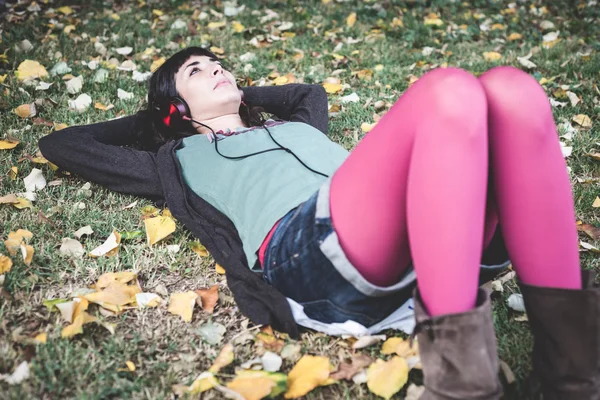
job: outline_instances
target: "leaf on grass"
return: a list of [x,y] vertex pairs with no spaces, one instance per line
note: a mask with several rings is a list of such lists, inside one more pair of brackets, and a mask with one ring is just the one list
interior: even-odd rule
[[133,281],[137,279],[137,273],[132,271],[122,271],[118,272],[112,272],[101,275],[95,285],[92,287],[98,289],[103,289],[107,287],[111,284],[115,282],[126,284]]
[[18,229],[15,233],[14,231],[9,232],[7,240],[4,241],[5,247],[6,245],[7,250],[11,256],[15,256],[20,249],[21,245],[27,244],[28,240],[32,238],[33,234],[30,231],[22,229]]
[[42,64],[36,61],[30,60],[25,60],[20,63],[15,74],[17,78],[20,82],[32,80],[38,78],[48,77],[48,73]]
[[34,337],[34,341],[35,341],[38,343],[45,344],[47,341],[47,333],[44,332],[39,334]]
[[99,320],[95,317],[91,316],[86,312],[83,312],[74,319],[72,324],[64,328],[61,333],[61,338],[70,338],[76,335],[83,333],[83,325],[92,322],[96,322]]
[[507,300],[507,303],[510,308],[516,311],[521,312],[525,312],[525,306],[523,298],[524,297],[520,294],[511,294]]
[[275,383],[275,386],[272,387],[270,394],[270,398],[274,398],[285,392],[287,389],[287,382],[288,378],[285,374],[281,373],[274,372],[260,371],[238,370],[236,373],[236,378],[253,379],[268,379]]
[[88,109],[92,102],[92,98],[87,94],[83,93],[78,96],[75,100],[68,100],[69,108],[72,110],[79,112],[84,112]]
[[156,216],[158,217],[149,218],[145,219],[144,222],[146,230],[147,242],[150,247],[154,244],[162,240],[168,236],[176,230],[176,226],[175,222],[171,217],[165,216]]
[[43,189],[46,185],[46,181],[43,175],[43,171],[37,168],[33,168],[29,175],[23,179],[25,187],[27,192],[34,192]]
[[117,313],[123,310],[122,306],[123,306],[136,302],[136,294],[141,293],[141,288],[137,285],[129,285],[119,282],[111,282],[102,290],[93,293],[87,294],[83,297],[90,302],[97,304],[113,312]]
[[34,253],[34,249],[32,246],[28,245],[20,245],[21,252],[23,259],[25,265],[29,266],[31,263]]
[[120,246],[121,236],[115,229],[104,243],[93,250],[89,254],[90,257],[96,258],[104,255],[108,257],[118,254],[119,244]]
[[492,51],[493,52],[484,52],[483,55],[484,59],[491,62],[499,60],[503,57],[502,56],[500,53]]
[[168,311],[173,314],[178,315],[182,317],[183,321],[190,322],[192,318],[193,310],[198,295],[194,291],[190,291],[186,292],[175,293],[171,294],[169,304]]
[[22,361],[17,367],[13,373],[9,375],[7,374],[0,374],[0,380],[4,381],[10,385],[14,385],[19,384],[29,377],[29,366],[27,361]]
[[12,260],[8,257],[0,254],[0,274],[3,274],[10,271],[13,265]]
[[375,335],[371,336],[364,336],[360,337],[357,341],[353,343],[352,348],[355,349],[361,349],[372,345],[378,342],[386,339],[386,335]]
[[271,394],[272,390],[276,385],[274,381],[265,377],[237,377],[226,385],[228,388],[242,395],[245,400],[259,400]]
[[19,117],[24,118],[28,118],[32,117],[36,115],[36,110],[35,103],[30,103],[32,104],[25,104],[21,105],[14,109],[14,113],[18,115]]
[[410,346],[410,341],[399,337],[394,337],[389,339],[383,344],[381,352],[383,354],[395,354],[402,357],[406,358],[418,355],[418,351],[417,342],[413,343],[413,347]]
[[190,249],[200,256],[205,257],[209,255],[209,254],[206,248],[198,241],[196,241],[189,243],[189,245]]
[[351,362],[344,362],[339,364],[337,371],[333,372],[330,376],[330,378],[337,380],[343,379],[350,380],[358,373],[364,368],[368,366],[373,362],[372,358],[365,354],[359,354],[361,353],[352,355]]
[[218,385],[218,382],[214,375],[211,372],[205,371],[198,376],[190,386],[187,390],[187,394],[188,393],[192,395],[197,395],[206,391]]
[[577,225],[577,230],[586,233],[591,239],[596,240],[600,239],[600,228],[590,224],[580,224],[582,225]]
[[20,141],[12,139],[9,139],[5,140],[0,140],[0,150],[9,150],[15,148],[20,142]]
[[357,16],[355,12],[354,12],[349,15],[348,16],[346,20],[346,25],[349,27],[353,27],[357,19]]
[[84,235],[89,235],[93,234],[94,231],[92,229],[90,225],[87,225],[83,227],[74,232],[74,236],[75,235],[77,239],[79,239]]
[[582,127],[587,128],[591,127],[592,123],[591,118],[584,114],[578,114],[572,118],[573,121]]
[[63,238],[59,252],[64,255],[68,256],[72,256],[76,258],[82,258],[85,253],[83,246],[80,242],[74,239],[70,238]]
[[409,368],[406,360],[398,356],[394,356],[390,360],[386,361],[378,359],[367,369],[367,386],[371,392],[386,399],[390,398],[402,388],[407,383],[408,379]]
[[156,294],[152,293],[137,293],[135,297],[138,307],[143,308],[147,307],[152,308],[156,307],[162,303],[162,298]]
[[226,270],[220,265],[217,262],[215,265],[215,272],[218,274],[222,275],[226,274]]
[[272,328],[268,325],[260,328],[260,332],[255,336],[259,341],[263,343],[264,347],[269,350],[279,353],[282,349],[285,343],[284,340],[277,338]]
[[270,372],[275,372],[279,371],[283,361],[281,357],[277,354],[270,351],[266,351],[261,357],[261,362],[264,370]]
[[304,355],[296,364],[288,374],[288,389],[284,396],[287,399],[300,398],[317,387],[326,383],[329,378],[330,370],[330,363],[327,357],[321,356],[316,356]]
[[45,300],[41,303],[49,310],[47,311],[51,311],[55,308],[59,309],[58,308],[57,305],[60,304],[69,302],[69,299],[62,299],[61,298],[57,299]]
[[226,329],[222,324],[209,322],[204,324],[198,329],[198,333],[199,333],[203,340],[212,345],[215,345],[221,342],[224,335],[226,331]]
[[599,249],[592,245],[588,243],[581,241],[580,240],[579,244],[583,249],[597,253],[600,253],[600,249]]
[[203,310],[209,313],[213,313],[216,304],[218,300],[218,285],[214,285],[207,289],[199,289],[195,291],[199,297],[196,300]]
[[597,196],[594,201],[592,205],[592,207],[596,208],[600,207],[600,197]]
[[220,370],[222,368],[232,363],[234,359],[234,348],[231,343],[227,343],[221,350],[219,354],[212,365],[208,371],[216,375]]
[[327,82],[322,84],[328,94],[334,94],[340,92],[342,89],[342,87],[340,83],[331,83]]
[[10,194],[0,197],[0,204],[15,204],[19,202],[17,196],[14,194]]

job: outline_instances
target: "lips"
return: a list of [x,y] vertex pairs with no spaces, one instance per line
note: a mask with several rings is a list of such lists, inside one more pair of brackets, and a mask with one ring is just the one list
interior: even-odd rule
[[215,89],[220,86],[224,84],[231,84],[231,82],[227,80],[222,80],[220,81],[215,85],[214,89]]

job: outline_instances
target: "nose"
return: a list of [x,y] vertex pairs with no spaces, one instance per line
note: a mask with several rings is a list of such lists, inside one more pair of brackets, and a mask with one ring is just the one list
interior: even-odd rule
[[223,71],[223,68],[218,64],[216,64],[215,67],[214,71],[213,69],[213,74],[216,75],[220,72],[222,75]]

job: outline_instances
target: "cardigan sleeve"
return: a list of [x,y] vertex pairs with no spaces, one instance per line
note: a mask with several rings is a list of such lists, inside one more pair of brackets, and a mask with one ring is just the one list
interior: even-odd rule
[[55,131],[39,139],[38,144],[40,150],[44,157],[61,168],[114,191],[143,197],[158,202],[164,201],[162,186],[159,178],[155,153],[120,146],[131,144],[138,114],[109,121],[86,125],[69,127],[59,131]]
[[244,99],[248,104],[263,107],[266,112],[273,114],[284,120],[302,122],[306,123],[318,129],[325,134],[328,135],[328,105],[327,94],[325,90],[321,85],[313,84],[285,84],[287,85],[269,86],[252,86],[240,87],[244,94]]

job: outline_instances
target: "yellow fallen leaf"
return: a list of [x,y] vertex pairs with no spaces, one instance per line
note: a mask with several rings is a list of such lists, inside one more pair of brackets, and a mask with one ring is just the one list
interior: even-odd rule
[[592,126],[592,123],[591,118],[584,114],[579,114],[575,116],[574,116],[572,120],[581,126],[587,128]]
[[200,242],[196,241],[192,242],[191,242],[189,246],[192,251],[193,251],[200,256],[204,257],[209,255],[208,251],[207,250]]
[[104,111],[106,111],[112,108],[112,106],[107,106],[99,102],[97,102],[94,104],[94,108],[97,109]]
[[325,88],[325,89],[327,93],[332,94],[334,94],[342,90],[342,88],[341,84],[337,83],[325,83],[321,85]]
[[32,203],[28,199],[20,197],[17,197],[18,203],[12,204],[15,208],[20,209],[28,208],[32,208]]
[[330,372],[330,364],[328,358],[323,356],[316,356],[304,355],[296,364],[289,373],[287,385],[288,389],[284,396],[287,400],[303,396],[317,387],[322,385],[328,380]]
[[103,289],[110,285],[110,284],[114,282],[118,282],[124,284],[128,283],[136,279],[137,279],[137,273],[130,271],[121,271],[119,272],[112,272],[103,274],[99,277],[97,282],[94,286],[94,288],[99,289]]
[[129,285],[118,282],[111,282],[105,289],[92,293],[84,295],[83,297],[90,302],[97,304],[104,307],[108,306],[107,308],[114,311],[114,309],[120,310],[120,306],[123,306],[135,302],[137,293],[141,293],[141,289],[136,285]]
[[288,83],[288,78],[285,76],[280,76],[273,80],[273,84],[276,85],[282,85]]
[[0,75],[0,84],[4,83],[7,76],[7,74],[3,74],[5,75]]
[[378,358],[375,363],[371,364],[367,371],[367,386],[371,392],[388,400],[403,387],[408,380],[409,367],[405,359],[395,356],[387,361]]
[[12,180],[16,180],[18,173],[18,167],[14,166],[12,166],[9,171],[9,175],[11,179]]
[[10,271],[13,265],[12,260],[8,257],[0,254],[0,274],[3,274]]
[[87,312],[83,312],[77,316],[74,320],[72,324],[64,328],[61,333],[61,338],[70,338],[78,334],[83,333],[83,325],[92,322],[96,322],[98,321],[96,317],[90,316]]
[[16,232],[14,231],[9,232],[7,240],[3,241],[8,251],[11,256],[15,256],[18,250],[20,250],[21,245],[28,243],[26,242],[34,236],[30,231],[22,229],[18,229]]
[[399,337],[393,337],[388,339],[384,342],[382,346],[381,353],[387,355],[392,354],[396,352],[396,348],[400,343],[404,341],[404,339]]
[[47,342],[47,333],[43,332],[45,333],[41,333],[35,336],[34,339],[36,342],[44,344]]
[[71,25],[68,25],[63,28],[63,32],[66,34],[68,34],[74,30],[76,29],[75,25],[69,24]]
[[596,208],[600,207],[600,197],[597,196],[592,205],[592,207]]
[[149,218],[145,219],[144,222],[146,230],[147,242],[150,247],[154,244],[165,238],[176,230],[176,226],[175,222],[171,217],[165,216],[157,216],[159,217]]
[[15,140],[0,140],[0,150],[7,150],[15,148],[20,142],[21,141]]
[[33,257],[34,252],[34,248],[32,246],[28,245],[21,245],[20,248],[21,250],[24,263],[28,266],[30,265]]
[[150,69],[151,72],[155,72],[166,60],[165,57],[161,57],[152,62]]
[[357,19],[357,16],[355,12],[353,12],[347,17],[346,22],[347,26],[349,27],[353,27]]
[[126,361],[126,365],[129,370],[129,371],[133,372],[137,369],[136,368],[135,364],[131,361]]
[[203,372],[196,378],[192,384],[188,389],[187,392],[192,395],[197,395],[206,391],[214,387],[219,383],[213,374],[209,372]]
[[36,78],[40,78],[47,77],[48,73],[46,70],[39,62],[31,60],[24,60],[18,67],[15,73],[18,80],[22,82],[27,80],[31,80]]
[[231,343],[227,343],[221,350],[219,354],[215,360],[213,364],[208,370],[210,373],[217,374],[220,370],[220,369],[232,363],[234,359],[234,348]]
[[220,28],[225,26],[226,25],[226,21],[223,21],[219,22],[211,22],[207,24],[207,28],[210,30],[212,30]]
[[64,129],[68,127],[68,125],[63,123],[54,123],[54,130],[57,131]]
[[272,390],[276,385],[276,382],[270,379],[263,377],[237,377],[226,385],[228,388],[242,395],[245,400],[259,400],[270,394]]
[[244,31],[245,28],[246,27],[237,21],[235,21],[232,23],[232,27],[235,33],[240,33]]
[[121,235],[117,231],[113,231],[113,233],[108,237],[104,243],[93,250],[89,254],[90,257],[96,258],[104,255],[109,257],[115,255],[118,251],[121,239]]
[[225,53],[224,49],[219,47],[213,46],[211,46],[209,50],[215,54],[222,55]]
[[485,52],[484,51],[483,56],[486,61],[496,61],[501,59],[502,57],[502,55],[500,53],[492,51],[493,52]]
[[193,310],[198,295],[194,291],[190,291],[186,292],[175,293],[171,294],[168,310],[170,313],[181,316],[184,322],[190,322],[192,318]]
[[63,6],[56,9],[56,10],[61,13],[65,15],[69,15],[73,13],[73,11],[71,7],[67,6]]
[[20,117],[23,118],[27,118],[35,116],[36,112],[36,110],[34,105],[32,106],[33,102],[32,104],[23,104],[14,109],[14,113]]
[[511,33],[507,38],[507,40],[512,41],[513,41],[517,40],[522,39],[522,35],[518,33]]
[[162,211],[162,215],[166,217],[168,216],[169,217],[173,218],[173,216],[169,209],[167,208],[166,208]]
[[164,15],[164,12],[158,9],[153,9],[152,12],[152,14],[157,16],[159,17]]
[[430,25],[439,26],[443,25],[443,21],[434,13],[432,13],[427,16],[427,17],[424,18],[424,25]]
[[219,275],[224,275],[226,272],[224,268],[220,265],[219,264],[215,264],[215,269],[216,273],[221,274]]
[[505,25],[498,23],[494,23],[490,28],[490,30],[501,30],[505,29]]
[[365,133],[367,133],[375,127],[376,123],[370,123],[372,124],[366,123],[362,123],[361,126],[361,130]]
[[110,16],[110,18],[111,18],[116,21],[120,20],[120,16],[118,14],[114,13],[113,12]]

